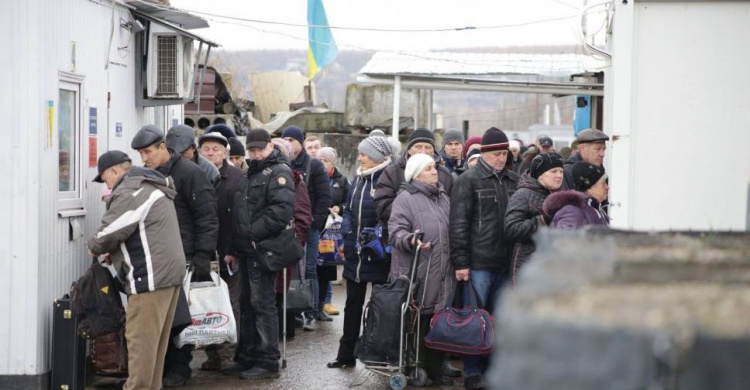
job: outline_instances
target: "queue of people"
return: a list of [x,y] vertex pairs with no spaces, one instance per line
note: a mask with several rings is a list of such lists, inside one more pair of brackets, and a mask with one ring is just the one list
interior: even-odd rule
[[[123,152],[106,152],[99,160],[97,180],[112,190],[99,234],[88,245],[94,254],[109,254],[123,281],[131,285],[129,302],[158,293],[158,308],[165,314],[153,319],[131,319],[144,309],[137,304],[129,306],[127,328],[131,367],[126,389],[174,387],[190,382],[192,347],[177,348],[172,340],[190,321],[190,313],[179,286],[188,265],[198,280],[207,280],[212,260],[219,260],[221,278],[227,282],[240,337],[236,345],[223,344],[206,347],[207,360],[200,368],[251,379],[279,377],[279,347],[282,285],[280,274],[258,266],[262,260],[257,244],[280,236],[287,229],[295,229],[297,239],[307,249],[300,273],[314,285],[314,306],[298,320],[305,331],[313,331],[340,311],[331,304],[332,283],[337,277],[336,265],[320,265],[318,247],[329,218],[341,217],[346,291],[342,334],[335,359],[327,364],[330,369],[356,366],[355,353],[368,286],[383,284],[408,272],[416,248],[421,249],[417,267],[418,288],[414,296],[422,317],[420,335],[425,335],[431,314],[444,302],[456,281],[470,281],[482,306],[492,310],[503,287],[510,284],[534,251],[533,234],[542,227],[573,229],[589,225],[608,225],[608,180],[602,163],[608,137],[594,128],[583,132],[578,137],[578,149],[568,160],[555,153],[550,140],[540,138],[535,153],[524,158],[519,143],[495,127],[467,140],[456,130],[447,131],[438,150],[433,132],[423,127],[412,131],[403,154],[393,140],[375,132],[358,143],[357,172],[349,181],[338,167],[340,153],[296,126],[287,127],[276,140],[264,129],[249,130],[244,146],[226,125],[211,126],[195,145],[194,130],[178,124],[166,133],[154,126],[144,126],[130,144],[139,153],[145,167],[133,167]],[[450,358],[420,344],[421,363],[433,385],[449,385],[463,375],[465,389],[483,388],[489,357],[464,356],[462,371],[453,367]],[[361,249],[363,237],[379,227],[394,250],[386,257]],[[148,257],[148,268],[133,260],[129,247],[137,237],[148,237],[154,249]],[[152,202],[165,221],[156,223],[150,215],[133,221],[132,208],[144,211],[139,202]],[[161,257],[160,240],[170,240],[171,254]],[[154,329],[147,337],[129,337],[143,328]],[[154,364],[151,370],[142,369],[143,358]],[[160,270],[175,268],[174,275],[165,276]],[[138,201],[123,196],[136,192]],[[286,333],[291,337],[295,320]]]

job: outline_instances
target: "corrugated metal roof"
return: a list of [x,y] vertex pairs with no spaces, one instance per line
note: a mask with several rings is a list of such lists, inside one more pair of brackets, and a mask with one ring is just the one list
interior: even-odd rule
[[185,29],[197,29],[209,27],[208,21],[200,17],[178,9],[166,5],[158,4],[142,0],[125,0],[126,4],[133,6],[140,11],[149,15],[180,26]]
[[566,77],[574,74],[599,70],[604,67],[606,63],[586,55],[576,54],[501,54],[479,53],[454,53],[442,52],[408,53],[379,52],[374,54],[370,61],[360,70],[360,74],[371,75],[500,75],[522,74],[527,75],[538,75],[552,77]]

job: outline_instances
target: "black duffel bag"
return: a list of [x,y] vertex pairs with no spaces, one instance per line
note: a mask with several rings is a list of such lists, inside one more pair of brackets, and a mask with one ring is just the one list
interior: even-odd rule
[[263,240],[255,244],[256,248],[260,255],[256,262],[263,268],[272,272],[277,272],[298,261],[305,255],[304,249],[298,239],[293,224],[291,224],[277,236]]

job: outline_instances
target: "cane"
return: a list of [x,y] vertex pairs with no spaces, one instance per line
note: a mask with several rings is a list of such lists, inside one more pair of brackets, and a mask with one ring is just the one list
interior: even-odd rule
[[282,354],[282,368],[286,368],[286,349],[287,327],[286,328],[287,320],[287,274],[286,269],[282,269],[283,277],[282,291],[283,301],[283,328]]

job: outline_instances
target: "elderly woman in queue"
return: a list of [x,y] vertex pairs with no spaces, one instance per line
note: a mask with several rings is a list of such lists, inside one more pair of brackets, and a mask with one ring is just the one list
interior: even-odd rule
[[517,190],[510,198],[505,217],[505,232],[506,238],[515,241],[512,257],[511,269],[514,282],[517,273],[520,268],[530,257],[535,250],[535,246],[532,237],[540,226],[544,226],[548,223],[543,212],[543,204],[546,198],[561,187],[563,178],[563,170],[564,160],[555,152],[539,154],[531,161],[530,168],[521,177]]
[[[330,147],[325,147],[318,150],[317,158],[323,163],[328,177],[331,190],[331,204],[329,210],[331,215],[337,216],[341,216],[350,187],[350,183],[344,175],[340,173],[336,166],[338,156],[336,150]],[[324,313],[330,315],[339,315],[339,310],[332,305],[332,291],[331,282],[337,279],[337,267],[334,265],[319,265],[317,271],[319,287],[320,313]],[[331,317],[324,317],[319,315],[318,321],[331,321]]]
[[[389,225],[390,238],[393,245],[391,273],[393,279],[403,275],[408,277],[415,250],[419,247],[421,251],[417,266],[417,288],[414,298],[420,310],[420,347],[421,365],[434,385],[451,385],[453,381],[443,375],[442,366],[445,355],[438,351],[424,348],[424,337],[428,329],[431,316],[439,306],[443,305],[450,291],[453,273],[450,260],[449,232],[450,197],[438,180],[438,173],[434,161],[430,156],[419,154],[411,157],[407,162],[404,175],[405,184],[393,203]],[[415,236],[419,231],[424,234],[422,240],[417,240]]]
[[358,157],[359,167],[344,205],[342,229],[344,236],[346,261],[343,276],[346,280],[346,289],[347,295],[344,312],[344,327],[336,359],[327,364],[328,368],[352,367],[356,365],[356,358],[354,352],[355,344],[360,335],[361,321],[368,283],[375,285],[384,283],[388,280],[389,266],[388,261],[372,259],[369,251],[357,252],[356,242],[362,229],[368,227],[375,228],[378,222],[374,202],[374,195],[377,182],[383,171],[391,162],[392,149],[387,139],[379,136],[373,136],[364,139],[358,146]]
[[603,167],[581,161],[574,164],[572,171],[575,191],[562,191],[550,196],[545,200],[543,208],[550,221],[552,227],[568,230],[576,229],[589,225],[596,225],[605,226],[609,225],[609,218],[602,204],[608,197],[608,179]]

